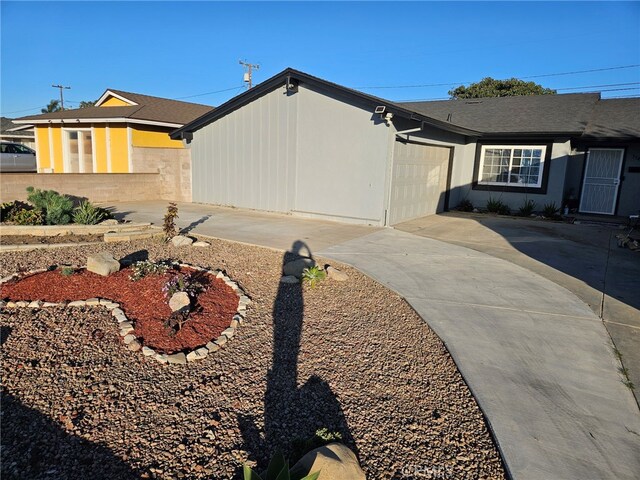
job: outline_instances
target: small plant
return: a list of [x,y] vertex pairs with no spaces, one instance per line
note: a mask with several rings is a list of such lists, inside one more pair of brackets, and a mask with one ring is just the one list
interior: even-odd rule
[[554,201],[550,203],[546,203],[543,208],[543,215],[548,218],[555,218],[559,212],[559,208]]
[[487,200],[486,208],[488,212],[503,215],[508,215],[511,213],[509,207],[499,199],[494,199],[493,197],[489,197],[488,202]]
[[177,311],[172,312],[171,316],[164,322],[164,326],[168,331],[168,335],[173,338],[183,326],[189,318],[189,311],[181,309]]
[[0,221],[3,222],[7,221],[12,211],[17,206],[15,205],[22,202],[11,201],[13,202],[5,202],[1,204],[0,205]]
[[342,434],[336,431],[331,431],[326,428],[319,428],[312,437],[304,439],[296,438],[292,443],[291,461],[295,463],[307,453],[315,449],[331,443],[338,442],[342,443],[343,439]]
[[162,289],[168,301],[175,293],[182,292],[187,293],[190,298],[194,298],[201,292],[205,291],[205,287],[199,282],[193,279],[193,277],[189,274],[184,275],[179,273],[169,280]]
[[318,266],[316,265],[311,267],[304,269],[302,273],[302,280],[310,285],[311,288],[315,288],[318,283],[326,278],[326,271]]
[[70,276],[74,274],[75,273],[75,269],[73,267],[67,266],[65,266],[60,269],[60,274],[63,276]]
[[[288,462],[281,453],[277,452],[272,458],[265,472],[260,475],[249,467],[247,464],[243,465],[243,476],[244,480],[288,480],[292,479]],[[311,473],[300,480],[317,480],[320,474],[320,471]]]
[[147,260],[135,262],[131,266],[132,274],[128,277],[133,281],[138,281],[148,275],[161,275],[167,272],[170,268],[170,266],[164,263],[155,263]]
[[459,204],[457,208],[457,210],[465,212],[471,212],[475,209],[471,201],[467,199],[463,199]]
[[11,212],[9,216],[8,221],[12,222],[18,225],[42,225],[45,219],[42,211],[36,209],[30,208],[14,208]]
[[28,193],[27,199],[36,209],[44,212],[46,225],[58,225],[70,223],[73,210],[73,201],[65,195],[61,195],[57,192],[52,190],[40,190],[30,186],[26,188]]
[[519,212],[521,216],[526,217],[530,216],[533,212],[535,208],[536,204],[533,200],[529,199],[524,201],[522,206],[520,207],[519,208]]
[[167,208],[167,211],[164,217],[163,230],[165,236],[165,240],[168,241],[176,235],[177,229],[175,223],[175,219],[178,218],[178,208],[176,203],[170,202]]
[[109,211],[103,208],[94,205],[88,201],[82,201],[79,206],[74,209],[73,214],[73,219],[74,223],[88,225],[94,225],[112,216]]

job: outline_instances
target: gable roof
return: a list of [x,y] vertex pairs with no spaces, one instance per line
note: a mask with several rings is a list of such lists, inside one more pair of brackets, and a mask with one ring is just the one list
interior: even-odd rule
[[540,95],[448,100],[442,101],[408,102],[400,103],[405,107],[444,121],[448,121],[489,134],[527,135],[536,134],[565,134],[573,136],[582,134],[600,98],[598,93],[580,93],[578,94]]
[[172,127],[179,127],[191,121],[212,110],[211,106],[180,101],[111,89],[107,89],[101,97],[101,100],[107,97],[110,92],[129,100],[136,104],[129,106],[103,107],[97,106],[47,113],[39,115],[28,116],[17,119],[15,123],[55,123],[68,121],[119,122],[139,123]]
[[602,138],[640,138],[640,98],[628,98],[626,99],[607,99],[597,102],[592,115],[584,131],[583,136],[589,138],[593,137]]
[[29,126],[18,125],[13,123],[12,119],[5,117],[0,117],[0,135],[7,137],[16,137],[34,138],[35,134],[32,128],[29,128]]
[[192,133],[240,108],[258,98],[292,81],[301,84],[306,84],[322,91],[329,93],[335,97],[353,101],[356,100],[372,107],[385,106],[387,112],[392,113],[397,116],[419,121],[444,130],[471,136],[479,135],[479,132],[473,129],[446,122],[440,120],[409,109],[402,105],[330,82],[291,68],[287,68],[278,74],[261,83],[255,87],[231,99],[218,107],[214,110],[207,113],[171,133],[171,138],[176,139],[183,138],[187,132]]

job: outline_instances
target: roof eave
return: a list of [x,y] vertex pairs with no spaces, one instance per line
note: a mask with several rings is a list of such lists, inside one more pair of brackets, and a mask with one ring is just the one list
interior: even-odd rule
[[154,121],[152,120],[138,119],[126,117],[102,118],[94,117],[96,118],[58,118],[35,120],[15,120],[14,123],[34,125],[49,124],[71,124],[94,123],[129,123],[156,126],[162,126],[170,128],[179,128],[183,126],[183,124],[178,123]]

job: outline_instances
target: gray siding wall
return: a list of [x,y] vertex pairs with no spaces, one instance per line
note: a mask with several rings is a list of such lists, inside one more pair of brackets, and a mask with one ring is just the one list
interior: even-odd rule
[[307,88],[299,87],[298,131],[295,212],[306,215],[321,215],[327,218],[365,223],[379,224],[384,221],[385,187],[388,161],[389,127],[377,120],[370,109],[360,108]]
[[196,132],[191,146],[193,179],[193,202],[199,202],[281,212],[289,212],[294,206],[294,185],[296,162],[296,123],[298,100],[296,95],[288,96],[283,88],[274,91],[237,110]]
[[[455,208],[460,201],[466,198],[470,200],[476,208],[484,209],[489,198],[499,199],[515,211],[522,205],[525,197],[525,192],[508,192],[477,190],[473,190],[472,186],[476,149],[476,143],[472,142],[463,147],[460,152],[461,155],[454,158],[454,165],[452,177],[452,184],[451,207]],[[526,193],[526,198],[536,202],[536,210],[542,210],[545,204],[555,202],[558,207],[562,206],[566,170],[571,151],[570,141],[557,141],[553,143],[550,162],[545,168],[550,168],[546,194],[538,194]],[[523,145],[532,143],[523,139]]]

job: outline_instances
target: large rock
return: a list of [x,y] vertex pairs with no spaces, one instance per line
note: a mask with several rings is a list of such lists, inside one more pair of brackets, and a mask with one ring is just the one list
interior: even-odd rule
[[179,311],[184,309],[185,310],[189,309],[190,303],[190,298],[186,292],[178,292],[173,294],[169,301],[169,305],[173,313],[174,312]]
[[329,266],[326,270],[328,277],[332,279],[340,282],[347,281],[349,277],[348,276],[347,274],[333,267]]
[[103,252],[89,256],[87,260],[87,270],[94,273],[104,276],[107,276],[112,273],[118,272],[120,269],[120,263],[115,259],[111,253],[107,252]]
[[365,480],[365,475],[354,453],[346,446],[340,443],[331,443],[322,447],[312,450],[296,463],[291,470],[291,476],[296,478],[320,471],[319,480],[330,480],[334,479],[347,480]]
[[301,279],[304,269],[312,267],[316,265],[315,259],[307,258],[301,258],[289,262],[284,265],[283,270],[284,276],[294,276]]
[[186,236],[181,235],[177,235],[172,238],[171,241],[174,246],[179,247],[189,246],[193,244],[193,239]]

